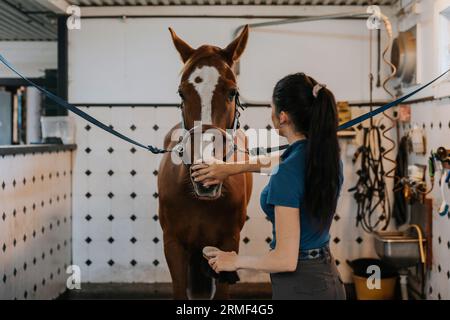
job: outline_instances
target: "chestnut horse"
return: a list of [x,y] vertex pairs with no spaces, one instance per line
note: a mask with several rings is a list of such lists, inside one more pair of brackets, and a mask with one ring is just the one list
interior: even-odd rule
[[[251,174],[239,174],[227,178],[222,185],[206,188],[194,182],[190,175],[190,165],[173,161],[173,154],[165,154],[160,165],[158,177],[159,207],[159,216],[163,234],[165,255],[172,279],[174,299],[201,298],[228,299],[228,283],[226,282],[233,274],[220,275],[218,279],[213,279],[214,273],[202,256],[202,249],[206,246],[214,246],[226,251],[238,251],[239,247],[240,232],[245,222],[247,206],[251,195],[252,183]],[[217,128],[221,132],[232,128],[237,108],[236,103],[237,85],[233,67],[244,51],[248,37],[248,27],[245,27],[239,36],[224,49],[215,46],[207,45],[194,49],[180,38],[169,28],[173,42],[184,64],[179,87],[179,93],[183,102],[181,123],[172,128],[165,138],[164,147],[170,149],[179,143],[172,138],[173,131],[183,127],[187,130],[193,129],[195,121],[201,121],[201,128]],[[200,158],[194,155],[194,160]]]

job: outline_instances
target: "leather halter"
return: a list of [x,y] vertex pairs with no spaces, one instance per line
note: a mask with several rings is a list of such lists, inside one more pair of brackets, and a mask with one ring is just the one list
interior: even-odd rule
[[[237,131],[240,127],[239,119],[240,115],[239,108],[244,111],[244,108],[240,102],[239,95],[237,91],[234,98],[235,106],[233,124],[232,128],[230,128],[232,131],[231,135],[227,132],[222,129],[216,127],[214,128],[221,131],[232,146],[229,152],[225,155],[225,159],[228,159],[234,152],[238,151],[242,151],[248,153],[248,150],[240,150],[234,141],[235,136]],[[183,110],[184,106],[182,102],[179,107],[181,111],[181,129],[185,132],[183,136],[179,141],[172,149],[182,160],[184,155],[185,149],[185,144],[188,139],[194,131],[198,129],[199,126],[195,126],[187,131],[186,127]],[[183,159],[183,162],[186,166],[187,164]]]

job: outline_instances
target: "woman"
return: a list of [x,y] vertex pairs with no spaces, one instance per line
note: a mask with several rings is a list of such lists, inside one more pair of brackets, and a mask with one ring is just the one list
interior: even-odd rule
[[[271,276],[273,299],[345,299],[345,291],[329,249],[329,230],[336,207],[342,180],[342,170],[337,134],[337,114],[334,96],[327,88],[302,72],[282,78],[276,85],[273,92],[272,120],[281,135],[287,138],[289,146],[281,157],[281,161],[261,194],[260,200],[262,209],[273,225],[273,239],[270,245],[271,250],[264,256],[244,256],[218,250],[208,251],[207,256],[210,265],[216,272],[249,269],[269,272]],[[243,163],[222,163],[200,164],[193,166],[195,179],[207,185],[218,183],[231,175],[246,172],[260,172],[268,161],[249,162]]]

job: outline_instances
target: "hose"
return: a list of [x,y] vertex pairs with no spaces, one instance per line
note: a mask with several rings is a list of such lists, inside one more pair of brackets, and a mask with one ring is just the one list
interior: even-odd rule
[[[382,54],[383,60],[390,68],[391,72],[387,78],[383,80],[382,86],[385,91],[393,98],[396,96],[387,88],[387,83],[394,78],[397,71],[397,68],[387,59],[386,55],[392,45],[393,39],[393,34],[392,25],[387,16],[381,13],[381,18],[385,26],[388,37],[388,42]],[[393,167],[385,173],[385,177],[394,179],[395,177],[396,164],[395,160],[388,156],[396,147],[396,142],[387,135],[389,131],[395,128],[397,119],[392,117],[385,111],[383,114],[390,122],[389,126],[383,130],[382,135],[390,144],[390,147],[385,150],[382,155],[382,158],[388,162],[392,163]]]
[[415,229],[417,233],[419,242],[419,246],[421,262],[423,264],[427,263],[426,262],[426,256],[424,247],[423,242],[423,234],[419,226],[415,224],[412,224],[407,227],[407,230],[413,228],[411,229]]

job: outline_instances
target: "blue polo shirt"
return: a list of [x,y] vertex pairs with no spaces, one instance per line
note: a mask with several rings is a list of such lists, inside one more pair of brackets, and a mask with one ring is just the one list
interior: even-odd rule
[[[300,140],[291,144],[282,155],[280,164],[274,168],[269,182],[261,193],[260,202],[262,209],[272,224],[272,231],[273,237],[270,246],[273,250],[276,244],[275,221],[275,206],[282,206],[300,209],[300,246],[301,250],[305,250],[319,248],[328,244],[330,238],[329,231],[330,225],[326,228],[322,230],[314,222],[307,211],[304,207],[305,181],[307,140]],[[343,183],[342,169],[342,161],[339,179],[340,179],[339,191]],[[335,214],[330,212],[330,223],[331,225],[331,217]]]

